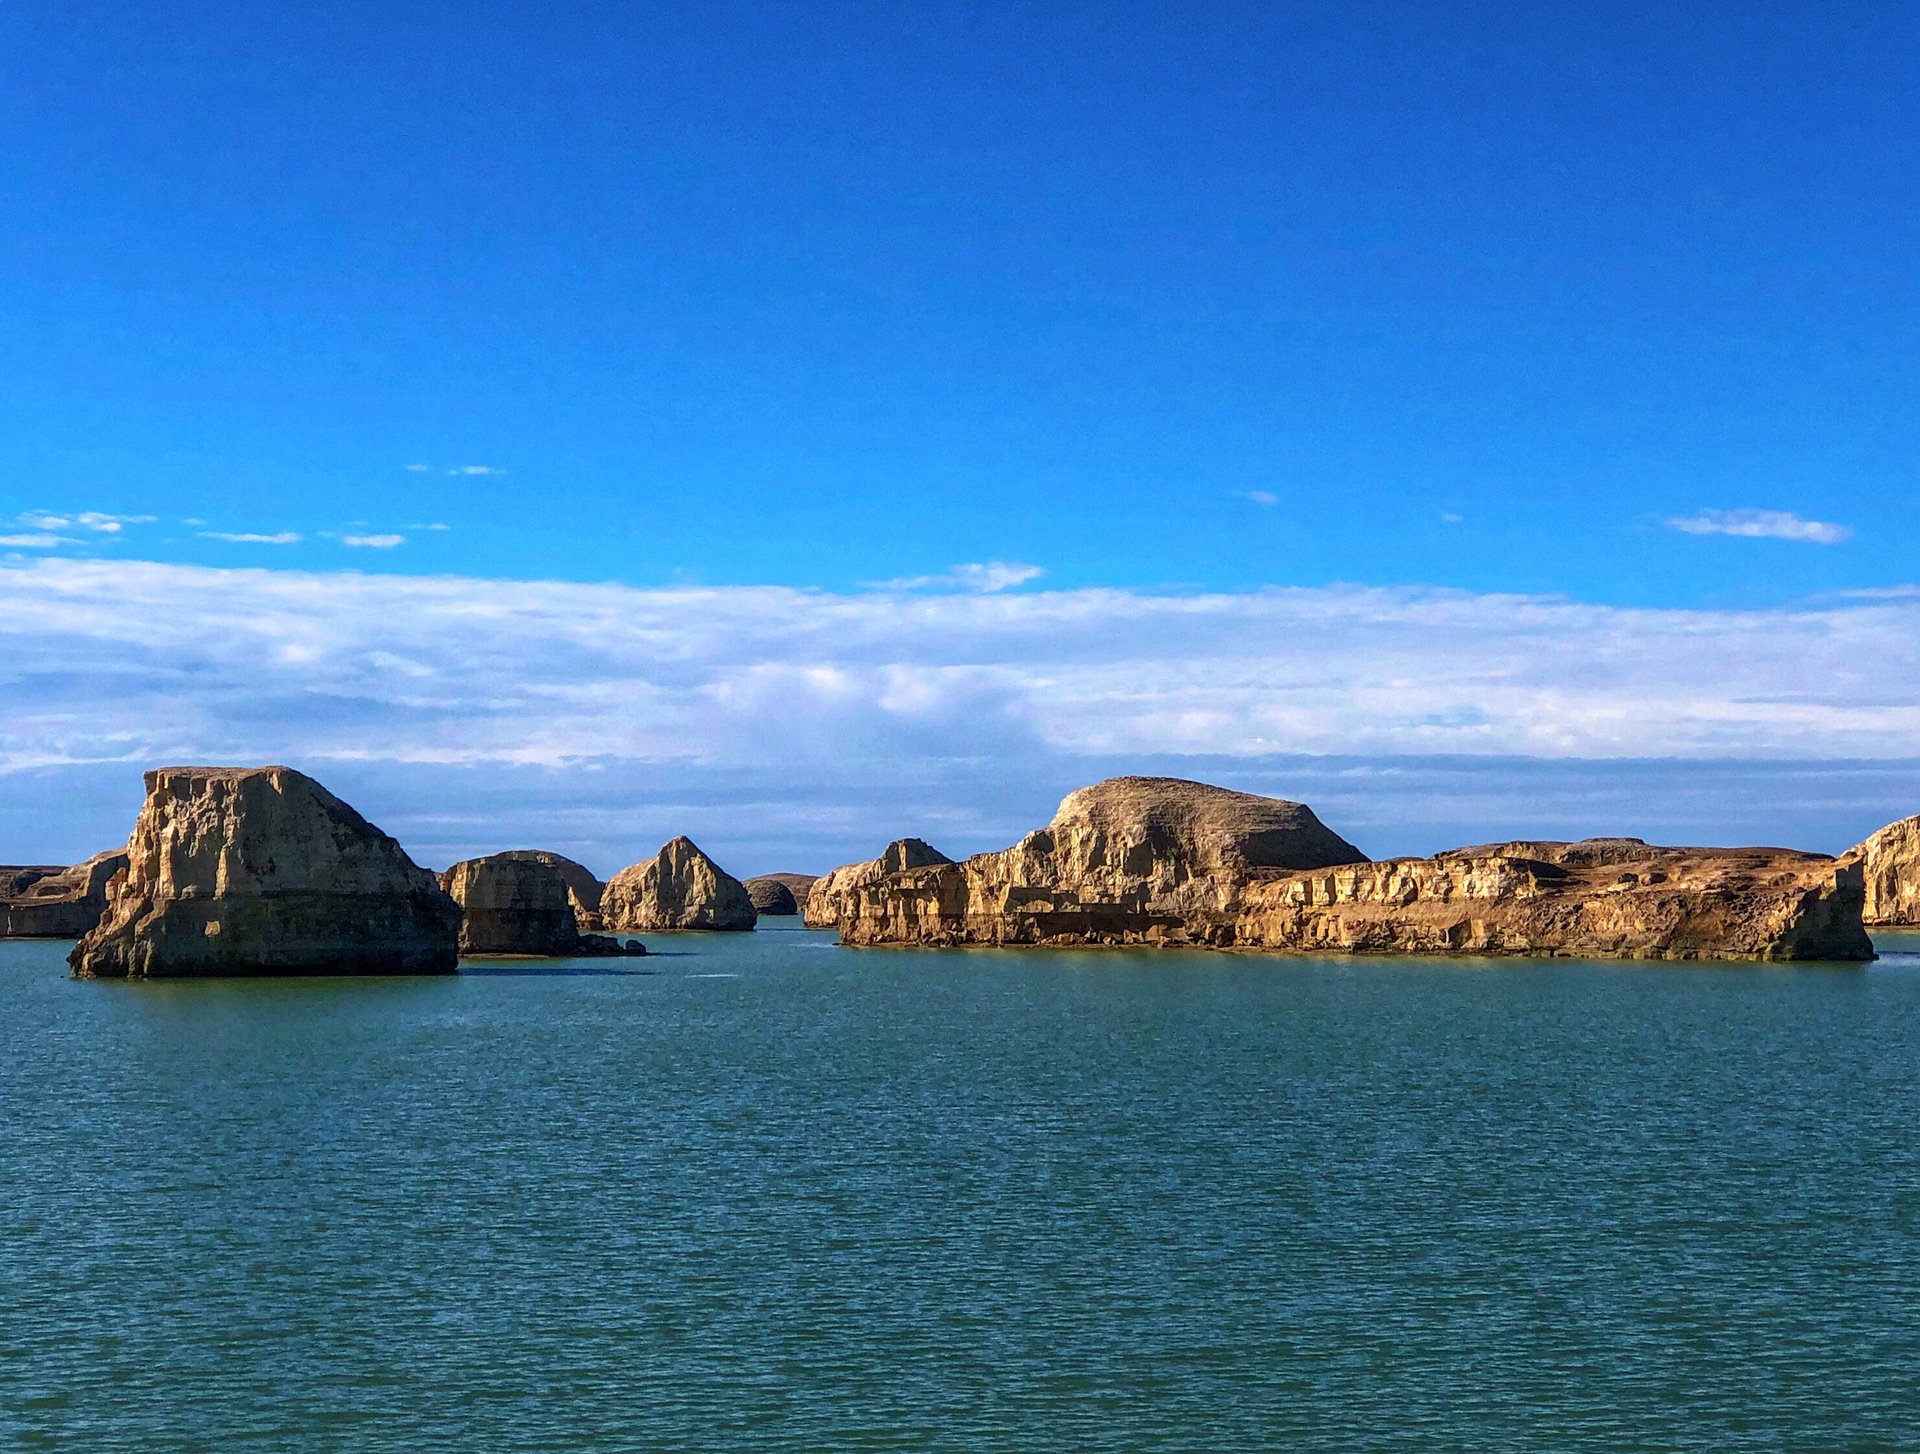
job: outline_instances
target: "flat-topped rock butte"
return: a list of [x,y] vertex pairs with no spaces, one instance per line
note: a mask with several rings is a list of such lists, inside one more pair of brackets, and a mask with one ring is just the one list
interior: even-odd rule
[[107,914],[75,947],[68,960],[78,977],[150,977],[215,975],[452,973],[456,970],[461,911],[430,872],[415,865],[396,842],[311,778],[283,766],[251,768],[174,767],[146,773],[147,795],[126,851],[128,864],[109,886]]
[[849,945],[1133,945],[1303,952],[1534,955],[1662,959],[1865,960],[1875,953],[1861,921],[1866,889],[1859,863],[1775,848],[1660,848],[1629,838],[1573,843],[1513,842],[1375,863],[1329,830],[1305,806],[1175,779],[1118,777],[1068,795],[1050,825],[1009,849],[956,862],[906,863],[933,851],[896,844],[881,859],[836,870],[817,883],[806,908],[809,925],[835,926]]

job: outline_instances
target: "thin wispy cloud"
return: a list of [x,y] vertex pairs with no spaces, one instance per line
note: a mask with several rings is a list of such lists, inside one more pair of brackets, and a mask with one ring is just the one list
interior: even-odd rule
[[381,549],[391,549],[406,543],[406,536],[399,534],[381,534],[349,535],[341,537],[341,543],[349,547]]
[[1706,509],[1689,516],[1670,518],[1667,523],[1673,529],[1686,534],[1776,539],[1823,545],[1836,545],[1851,539],[1854,533],[1850,527],[1830,522],[1806,519],[1790,512],[1752,509],[1720,510]]
[[48,533],[16,534],[0,535],[0,547],[20,549],[47,549],[75,542],[70,538]]
[[906,591],[956,589],[980,593],[996,593],[1035,580],[1045,574],[1044,568],[1024,563],[993,561],[994,562],[956,564],[941,574],[902,578],[870,583],[876,589]]
[[200,537],[229,543],[274,545],[279,546],[297,544],[304,538],[300,533],[291,531],[270,533],[200,531]]
[[482,476],[507,474],[505,470],[485,465],[470,464],[455,467],[447,471],[451,475]]
[[776,767],[784,773],[839,763],[994,759],[1013,772],[1038,755],[1113,758],[1201,754],[1248,759],[1277,754],[1465,754],[1576,758],[1920,758],[1920,598],[1753,611],[1624,609],[1545,598],[1402,589],[1324,588],[1173,597],[1110,589],[986,595],[956,588],[912,598],[757,587],[642,590],[610,585],[195,567],[53,558],[0,567],[0,769],[61,762],[314,759],[560,766],[610,760]]
[[405,466],[405,469],[410,472],[423,473],[430,472],[433,468],[431,465],[423,463],[413,463]]
[[1279,498],[1274,492],[1260,490],[1247,491],[1246,498],[1256,504],[1266,507],[1278,506]]

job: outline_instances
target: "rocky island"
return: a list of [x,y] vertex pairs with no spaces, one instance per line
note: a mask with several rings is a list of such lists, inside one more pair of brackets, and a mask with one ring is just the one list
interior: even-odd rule
[[[556,957],[645,954],[638,941],[621,942],[606,935],[582,931],[580,920],[590,912],[597,923],[600,885],[584,868],[556,854],[535,850],[516,850],[458,862],[440,875],[439,884],[460,906],[463,917],[459,940],[460,954]],[[576,880],[583,874],[591,886],[593,910],[587,911]],[[578,871],[569,882],[568,867]]]
[[744,883],[758,916],[797,916],[817,876],[795,873],[777,873],[748,878]]
[[312,779],[287,767],[253,768],[173,767],[145,773],[146,797],[126,851],[126,862],[107,887],[107,915],[77,943],[68,960],[78,978],[214,975],[454,973],[462,913],[432,873],[413,864],[398,843]]
[[662,847],[654,858],[629,866],[608,881],[601,903],[601,917],[608,930],[616,933],[691,930],[752,931],[758,914],[745,886],[723,870],[688,838],[680,835]]
[[1660,848],[1626,837],[1570,843],[1511,842],[1375,863],[1324,826],[1306,806],[1176,779],[1123,777],[1077,791],[1063,801],[1051,824],[1006,850],[952,863],[913,839],[894,844],[881,859],[836,870],[816,884],[808,902],[807,923],[836,926],[850,945],[1149,945],[1301,952],[1538,955],[1656,959],[1865,960],[1875,953],[1861,922],[1866,880],[1858,863],[1781,849]]
[[107,908],[107,885],[128,863],[125,849],[114,849],[70,867],[0,867],[0,938],[78,938],[99,923]]

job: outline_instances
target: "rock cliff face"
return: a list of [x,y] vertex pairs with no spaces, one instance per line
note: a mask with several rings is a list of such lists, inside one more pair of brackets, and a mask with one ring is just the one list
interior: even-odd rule
[[147,796],[127,849],[128,865],[108,890],[108,915],[76,945],[69,961],[78,977],[310,974],[450,973],[456,970],[461,911],[429,872],[414,865],[396,842],[315,781],[286,767],[168,768],[146,773]]
[[807,928],[834,928],[839,926],[842,907],[854,890],[910,869],[951,864],[953,860],[918,838],[905,838],[893,842],[875,859],[838,868],[814,881],[804,902],[803,921]]
[[662,847],[655,858],[625,868],[608,882],[600,909],[607,928],[615,933],[681,930],[752,930],[757,914],[745,887],[719,867],[689,839],[681,835]]
[[1892,822],[1849,851],[1843,861],[1860,865],[1865,879],[1865,923],[1882,926],[1920,926],[1920,815]]
[[1542,954],[1637,958],[1866,959],[1874,952],[1860,922],[1865,886],[1858,866],[1780,849],[1667,849],[1629,839],[1490,845],[1416,859],[1369,863],[1302,808],[1189,784],[1123,778],[1070,795],[1051,826],[1010,849],[951,864],[853,876],[831,905],[844,942],[852,944],[1156,945],[1347,953]]
[[79,938],[97,925],[107,910],[107,888],[114,875],[127,867],[127,854],[123,848],[105,852],[69,869],[0,869],[0,890],[7,890],[0,900],[0,937]]

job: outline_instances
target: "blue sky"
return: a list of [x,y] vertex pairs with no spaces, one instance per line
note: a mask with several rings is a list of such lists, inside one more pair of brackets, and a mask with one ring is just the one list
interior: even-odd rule
[[[0,591],[62,640],[57,661],[16,640],[0,716],[0,773],[39,774],[21,802],[94,805],[99,765],[238,751],[325,764],[406,763],[574,774],[548,797],[573,802],[582,771],[762,772],[737,711],[612,738],[577,712],[457,741],[395,707],[402,695],[319,665],[336,651],[416,681],[477,670],[471,655],[382,635],[390,624],[342,572],[447,577],[495,625],[541,582],[636,590],[722,588],[807,622],[796,638],[760,642],[728,607],[688,606],[699,641],[607,646],[579,668],[635,723],[666,699],[662,662],[706,661],[708,701],[737,673],[867,671],[1004,673],[991,708],[1029,731],[882,735],[895,778],[1031,781],[963,847],[1033,822],[1082,765],[1356,755],[1358,760],[1903,762],[1920,756],[1920,718],[1884,664],[1905,661],[1910,619],[1874,611],[1915,579],[1920,152],[1920,11],[1868,5],[1640,6],[23,5],[0,18]],[[1395,669],[1421,711],[1393,714],[1353,671],[1338,714],[1275,715],[1302,625],[1259,614],[1255,659],[1213,637],[1153,657],[1195,668],[1186,696],[1113,736],[1033,715],[1062,662],[1106,664],[1076,691],[1132,700],[1141,668],[1112,632],[1172,597],[1252,601],[1275,588],[1308,589],[1350,664]],[[241,643],[126,724],[102,682],[132,670],[126,642],[73,601],[209,620],[208,592],[259,605],[254,569],[288,574],[328,625],[303,678],[241,703],[262,647]],[[1730,661],[1693,663],[1684,734],[1664,730],[1672,640],[1630,616],[1572,616],[1495,665],[1457,634],[1411,657],[1348,586],[1459,591],[1496,642],[1508,593],[1618,611],[1666,610],[1769,664],[1757,686]],[[744,854],[830,855],[933,801],[906,797],[842,829],[765,794],[713,823]],[[1656,655],[1617,680],[1630,728],[1512,694],[1600,647]],[[1768,655],[1840,601],[1883,665]],[[1485,769],[1492,795],[1394,843],[1497,828],[1528,768]],[[1825,840],[1920,805],[1880,784],[1796,825]],[[956,617],[944,638],[899,624],[949,598],[1027,614],[1018,640]],[[539,673],[518,625],[486,652],[488,680],[511,698]],[[52,830],[41,811],[0,820],[0,857],[23,857]],[[847,655],[832,623],[876,609],[900,629]],[[60,576],[93,560],[241,575]],[[1547,825],[1605,828],[1572,785]],[[1728,704],[1806,699],[1827,714],[1742,716]],[[1735,788],[1698,831],[1754,827]],[[427,814],[459,794],[449,777],[399,807]],[[831,780],[832,733],[791,776]],[[873,687],[872,723],[923,710]],[[592,838],[612,857],[665,823]],[[1355,802],[1386,828],[1420,812]],[[933,692],[961,721],[985,699]],[[434,850],[498,845],[477,829]],[[775,693],[769,720],[811,712]],[[1800,788],[1762,794],[1802,813]]]

